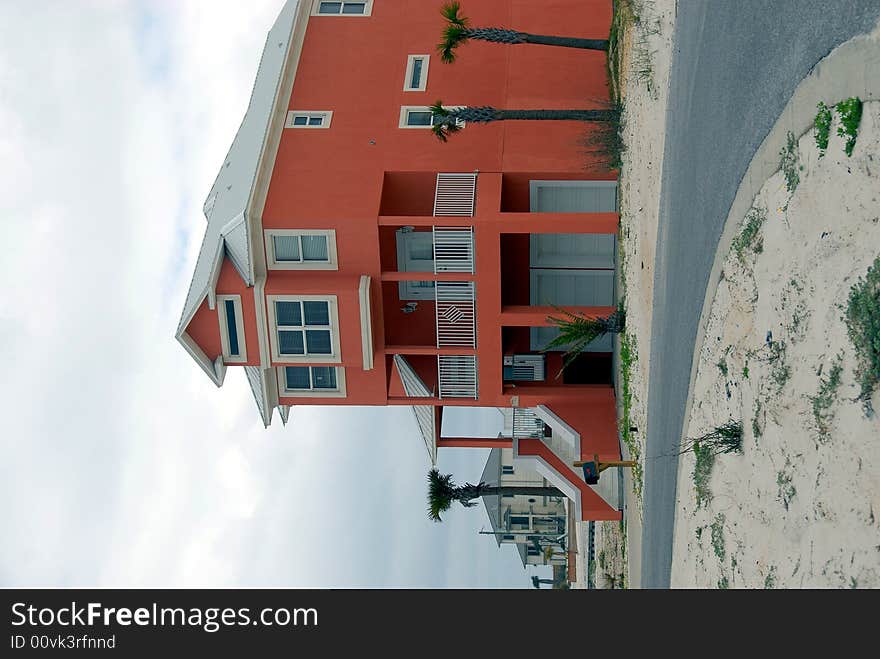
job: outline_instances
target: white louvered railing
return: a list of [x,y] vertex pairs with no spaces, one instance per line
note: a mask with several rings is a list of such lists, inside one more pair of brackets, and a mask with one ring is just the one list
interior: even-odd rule
[[433,216],[474,216],[476,183],[477,174],[473,173],[437,173]]
[[436,314],[436,327],[437,347],[461,347],[476,348],[475,305],[474,282],[454,282],[436,281],[435,286]]
[[433,231],[434,273],[475,273],[473,227],[442,227],[434,226]]
[[513,408],[512,413],[512,437],[521,439],[530,438],[544,438],[544,423],[534,412],[532,408]]
[[477,373],[477,360],[475,356],[453,355],[438,355],[439,398],[478,398]]

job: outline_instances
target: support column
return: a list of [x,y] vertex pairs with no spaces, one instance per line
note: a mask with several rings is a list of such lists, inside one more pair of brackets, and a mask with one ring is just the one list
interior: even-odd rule
[[616,311],[616,307],[594,307],[572,306],[565,307],[508,305],[503,307],[500,316],[501,325],[511,327],[532,327],[555,326],[553,322],[549,320],[549,316],[558,317],[564,317],[563,311],[591,318],[607,317]]
[[508,438],[467,438],[457,437],[455,438],[441,438],[437,440],[437,447],[454,447],[477,448],[512,448],[512,439]]
[[588,234],[618,234],[619,214],[615,212],[597,213],[564,213],[531,212],[527,213],[500,213],[495,220],[501,222],[503,233],[519,233],[542,234],[560,233],[567,234],[575,233]]

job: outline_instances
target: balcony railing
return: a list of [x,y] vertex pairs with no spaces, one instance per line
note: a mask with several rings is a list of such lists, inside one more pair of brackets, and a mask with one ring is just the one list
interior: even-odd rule
[[[475,282],[458,282],[436,281],[435,286],[437,347],[442,348],[476,348]],[[435,226],[433,230],[434,273],[475,273],[473,227],[445,227]],[[437,173],[433,216],[473,217],[475,207],[476,173]],[[478,398],[477,361],[474,355],[438,355],[439,398]]]
[[434,226],[433,231],[434,273],[474,273],[474,243],[472,227],[444,227]]
[[512,408],[512,437],[520,439],[535,438],[544,438],[544,423],[534,412],[532,408]]
[[478,398],[477,373],[477,361],[476,356],[438,355],[439,398]]
[[436,314],[436,331],[438,348],[451,347],[461,347],[476,348],[475,299],[474,282],[454,282],[436,281],[435,286]]
[[477,174],[473,173],[438,173],[436,181],[434,207],[433,216],[474,216],[476,183]]

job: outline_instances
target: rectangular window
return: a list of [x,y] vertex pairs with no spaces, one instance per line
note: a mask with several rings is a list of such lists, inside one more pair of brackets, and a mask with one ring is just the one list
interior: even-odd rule
[[502,468],[502,474],[510,475],[514,474],[514,470],[513,466],[507,465],[503,465]]
[[237,295],[217,295],[217,308],[221,340],[221,346],[224,362],[231,363],[241,363],[247,360],[241,298]]
[[279,392],[284,396],[338,397],[345,396],[345,386],[344,369],[340,367],[324,366],[287,366],[278,369]]
[[268,305],[272,334],[272,354],[274,361],[291,363],[312,362],[340,362],[339,353],[338,316],[336,306],[336,296],[321,297],[317,296],[268,296]]
[[[402,128],[430,128],[433,124],[433,117],[429,106],[402,106],[400,110],[399,121],[398,127]],[[459,127],[464,127],[467,123],[461,120],[455,121]],[[447,106],[448,109],[455,109],[463,106]]]
[[526,529],[530,529],[530,518],[527,516],[510,516],[509,520],[511,525],[512,526],[516,526],[523,527]]
[[313,0],[313,6],[312,15],[331,16],[370,16],[372,9],[373,0]]
[[425,91],[426,89],[429,60],[429,55],[408,55],[405,77],[404,91]]
[[331,111],[319,111],[289,110],[285,122],[285,128],[311,129],[330,128],[333,112]]
[[336,230],[266,230],[264,233],[266,246],[267,262],[269,269],[289,270],[315,269],[338,270],[336,247]]

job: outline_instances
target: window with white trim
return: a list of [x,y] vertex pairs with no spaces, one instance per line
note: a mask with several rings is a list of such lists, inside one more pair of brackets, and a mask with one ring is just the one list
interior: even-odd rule
[[271,348],[274,361],[283,363],[334,362],[340,361],[339,341],[339,329],[336,296],[276,296],[268,296],[268,308],[271,327]]
[[285,128],[319,129],[324,128],[329,128],[331,123],[333,111],[318,111],[290,110],[287,114],[285,122]]
[[327,366],[286,366],[281,369],[282,375],[281,390],[284,394],[304,392],[331,393],[339,393],[343,391],[344,379],[341,375],[345,372],[342,368]]
[[291,230],[269,229],[264,231],[268,268],[282,270],[306,270],[311,269],[338,270],[335,230],[311,230],[299,229]]
[[[434,123],[433,115],[429,106],[401,106],[399,118],[399,128],[430,128]],[[460,127],[464,127],[466,123],[462,120],[458,119],[455,123]],[[447,106],[447,109],[455,109],[464,106]]]
[[404,91],[425,91],[426,89],[429,60],[429,55],[408,55],[407,64],[405,75]]
[[240,295],[217,295],[216,300],[220,328],[221,346],[224,362],[233,363],[238,363],[247,361],[243,316]]
[[370,16],[372,11],[373,0],[313,0],[313,6],[312,15],[329,16]]

